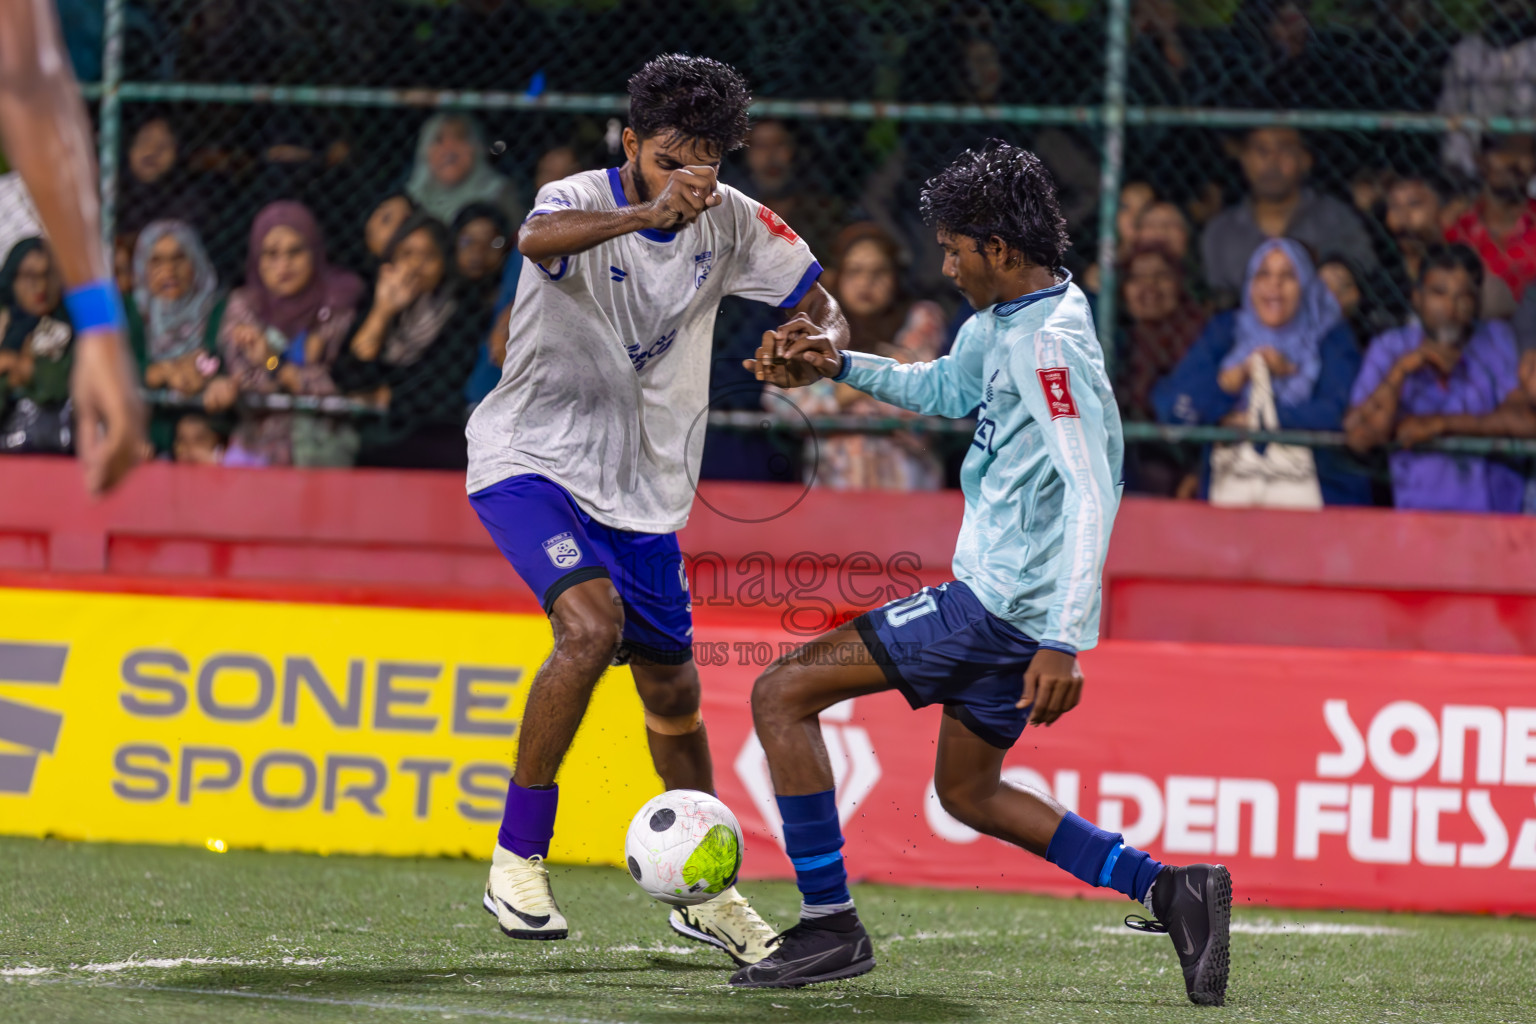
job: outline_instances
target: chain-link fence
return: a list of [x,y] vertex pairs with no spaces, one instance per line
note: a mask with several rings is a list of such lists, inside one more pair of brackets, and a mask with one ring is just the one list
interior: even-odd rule
[[[998,135],[1034,148],[1056,175],[1074,248],[1069,269],[1096,295],[1098,327],[1126,406],[1130,435],[1156,453],[1153,385],[1183,357],[1214,313],[1239,301],[1248,253],[1264,234],[1299,236],[1338,294],[1358,345],[1409,317],[1413,277],[1428,245],[1470,216],[1462,235],[1475,245],[1499,247],[1476,231],[1491,164],[1531,179],[1529,133],[1536,131],[1536,7],[1524,0],[719,0],[108,0],[62,4],[72,51],[98,107],[108,228],[125,258],[143,225],[171,215],[196,225],[223,288],[243,279],[253,215],[274,198],[299,198],[316,213],[334,262],[368,277],[377,265],[364,226],[383,198],[397,191],[435,192],[422,129],[436,112],[456,111],[478,167],[504,179],[494,200],[514,223],[543,179],[616,163],[626,77],[654,54],[676,50],[711,55],[738,66],[756,93],[754,145],[728,159],[723,177],[773,206],[831,264],[846,225],[873,220],[897,242],[906,301],[932,299],[959,318],[916,203],[920,182],[964,147]],[[741,345],[761,328],[758,311],[732,306],[720,322],[721,410],[756,408],[731,377]],[[1536,268],[1536,248],[1489,269],[1484,312],[1508,317]],[[1189,458],[1163,453],[1181,473]]]

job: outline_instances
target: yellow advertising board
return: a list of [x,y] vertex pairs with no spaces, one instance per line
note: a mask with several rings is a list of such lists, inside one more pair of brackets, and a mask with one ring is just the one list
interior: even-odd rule
[[[8,589],[0,588],[0,833],[303,851],[488,857],[494,843],[528,684],[552,646],[547,620],[537,616]],[[641,706],[627,669],[605,675],[559,777],[562,794],[551,860],[622,864],[623,833],[635,809],[662,789],[648,757]]]

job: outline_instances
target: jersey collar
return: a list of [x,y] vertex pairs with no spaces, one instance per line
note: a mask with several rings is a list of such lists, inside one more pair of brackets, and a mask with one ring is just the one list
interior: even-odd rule
[[1030,293],[1015,299],[996,304],[992,308],[992,312],[999,317],[1007,317],[1041,300],[1064,294],[1073,279],[1069,270],[1059,270],[1064,279],[1057,285]]
[[[626,207],[630,205],[625,195],[619,167],[610,167],[607,171],[609,181],[616,204],[621,208]],[[655,229],[642,229],[636,233],[649,240],[662,243],[671,242],[676,236],[676,232],[666,232]]]

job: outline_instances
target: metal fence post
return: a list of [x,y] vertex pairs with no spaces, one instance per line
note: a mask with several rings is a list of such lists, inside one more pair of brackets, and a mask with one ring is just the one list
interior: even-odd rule
[[1096,320],[1107,372],[1113,380],[1115,356],[1114,346],[1116,307],[1116,219],[1123,167],[1126,114],[1125,90],[1130,0],[1109,0],[1107,7],[1107,41],[1103,117],[1103,148],[1101,168],[1098,266],[1100,278]]
[[122,129],[120,86],[122,78],[126,0],[104,0],[104,42],[98,132],[98,163],[99,167],[101,230],[110,261],[115,235],[118,166]]

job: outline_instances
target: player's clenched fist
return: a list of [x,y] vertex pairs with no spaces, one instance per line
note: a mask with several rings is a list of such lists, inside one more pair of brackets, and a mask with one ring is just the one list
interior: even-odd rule
[[717,188],[718,181],[716,168],[706,166],[688,166],[672,171],[665,187],[649,205],[653,215],[651,226],[656,229],[673,231],[690,224],[707,209],[720,205],[723,199]]

